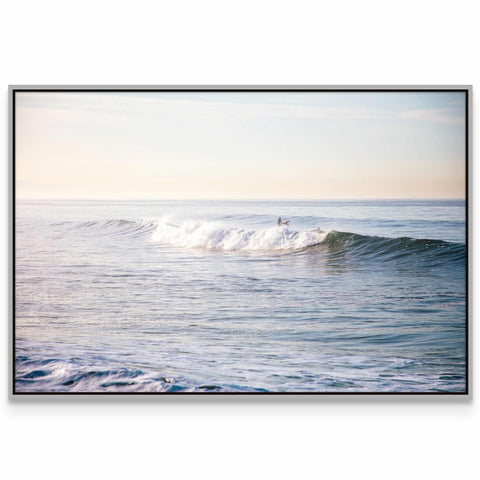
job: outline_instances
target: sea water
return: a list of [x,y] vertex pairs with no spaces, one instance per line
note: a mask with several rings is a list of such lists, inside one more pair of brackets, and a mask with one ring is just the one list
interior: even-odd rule
[[[15,248],[15,387],[18,392],[457,392],[465,391],[466,323],[466,244],[465,201],[16,201]],[[277,217],[290,222],[278,227]]]

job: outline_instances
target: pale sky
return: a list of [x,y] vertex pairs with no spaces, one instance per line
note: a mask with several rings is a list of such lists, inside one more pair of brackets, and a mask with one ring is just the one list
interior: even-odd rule
[[143,199],[294,199],[465,198],[465,93],[409,93],[268,92],[96,93],[38,93],[16,92],[16,198]]

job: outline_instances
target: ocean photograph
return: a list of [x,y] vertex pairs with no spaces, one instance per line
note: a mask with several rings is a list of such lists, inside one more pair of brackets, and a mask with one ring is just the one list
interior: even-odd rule
[[120,393],[321,393],[459,394],[467,392],[467,298],[466,91],[201,91],[14,91],[14,270],[13,389],[15,394]]

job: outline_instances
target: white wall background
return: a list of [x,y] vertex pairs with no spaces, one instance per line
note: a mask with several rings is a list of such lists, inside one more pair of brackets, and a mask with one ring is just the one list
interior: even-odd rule
[[[245,398],[166,398],[54,400],[7,399],[7,183],[7,84],[472,84],[479,90],[478,33],[478,12],[474,1],[404,1],[395,3],[382,1],[242,1],[93,1],[71,2],[46,0],[4,3],[0,31],[1,98],[2,182],[1,235],[2,257],[5,262],[0,289],[2,301],[0,391],[0,471],[4,478],[64,479],[165,477],[234,478],[420,479],[475,478],[479,471],[478,442],[480,427],[480,405],[477,397],[469,400],[395,398]],[[473,383],[479,384],[477,355],[474,362]],[[473,345],[479,346],[478,328],[474,328]],[[475,89],[474,108],[478,109],[478,93]],[[477,298],[478,289],[475,285],[472,299]],[[474,123],[476,141],[479,131]]]

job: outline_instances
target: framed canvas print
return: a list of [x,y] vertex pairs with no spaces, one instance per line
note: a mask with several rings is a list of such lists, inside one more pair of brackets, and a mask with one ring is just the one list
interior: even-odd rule
[[469,87],[50,87],[16,86],[10,88],[12,199],[12,394],[389,394],[468,395],[468,209]]

